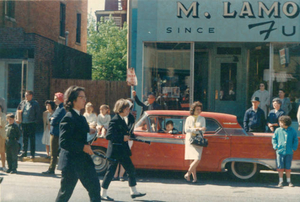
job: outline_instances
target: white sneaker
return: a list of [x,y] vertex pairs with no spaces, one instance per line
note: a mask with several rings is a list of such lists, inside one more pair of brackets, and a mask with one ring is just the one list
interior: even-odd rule
[[7,168],[6,167],[2,167],[3,172],[6,172],[7,170]]

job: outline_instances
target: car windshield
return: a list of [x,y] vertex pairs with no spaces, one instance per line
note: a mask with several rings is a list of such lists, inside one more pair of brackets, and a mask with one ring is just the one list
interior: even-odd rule
[[148,127],[149,129],[147,115],[144,114],[135,125],[134,131],[140,131],[147,132],[149,131]]

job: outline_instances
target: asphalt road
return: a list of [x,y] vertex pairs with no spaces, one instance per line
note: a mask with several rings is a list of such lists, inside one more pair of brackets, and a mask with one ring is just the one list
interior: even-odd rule
[[[175,202],[179,201],[190,202],[198,201],[211,202],[245,202],[253,201],[272,202],[300,202],[300,173],[293,173],[292,178],[295,187],[289,187],[277,188],[278,178],[276,172],[265,172],[260,174],[256,180],[249,182],[241,182],[233,180],[225,173],[199,173],[198,177],[199,183],[196,184],[188,183],[183,179],[184,172],[156,171],[145,171],[137,170],[137,187],[140,192],[146,192],[147,196],[133,200],[135,201],[152,202],[162,202],[166,201]],[[27,161],[23,162],[19,162],[18,174],[6,174],[0,170],[0,177],[5,177],[0,187],[0,202],[46,202],[55,201],[56,196],[60,185],[60,172],[56,170],[56,175],[45,176],[40,173],[48,169],[48,163],[34,162]],[[118,201],[133,201],[130,197],[128,182],[113,181],[110,186],[108,191],[108,195]],[[81,202],[90,201],[87,192],[79,181],[69,202]],[[44,146],[38,145],[38,156],[45,156]],[[102,182],[103,176],[99,176],[99,180]]]

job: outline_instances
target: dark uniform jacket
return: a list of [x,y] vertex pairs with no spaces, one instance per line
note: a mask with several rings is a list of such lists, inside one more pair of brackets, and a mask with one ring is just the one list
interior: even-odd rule
[[7,136],[7,139],[6,144],[8,145],[13,144],[18,141],[21,135],[21,132],[18,126],[14,123],[13,124],[9,125],[11,124],[6,125],[5,128]]
[[128,144],[129,143],[124,141],[124,136],[127,135],[131,136],[130,131],[130,130],[133,126],[134,122],[134,118],[133,115],[129,115],[128,118],[128,126],[125,122],[123,118],[118,114],[116,114],[111,120],[109,124],[108,130],[106,135],[106,139],[109,140],[107,151],[107,157],[114,159],[119,159],[123,157],[124,156],[131,156],[131,152]]
[[65,170],[71,167],[80,167],[80,169],[84,168],[86,164],[93,164],[93,162],[89,154],[88,154],[83,151],[84,145],[88,144],[87,141],[87,134],[89,131],[89,126],[84,116],[77,114],[72,108],[63,118],[60,123],[60,131],[59,142],[61,150],[59,157],[58,170]]

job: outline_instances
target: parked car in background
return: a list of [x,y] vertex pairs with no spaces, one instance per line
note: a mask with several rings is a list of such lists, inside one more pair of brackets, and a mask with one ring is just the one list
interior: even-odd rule
[[[243,180],[248,180],[253,178],[258,174],[260,170],[276,170],[275,155],[271,141],[273,133],[246,133],[237,121],[236,116],[227,114],[208,112],[202,112],[201,116],[205,117],[207,129],[204,136],[208,141],[208,146],[203,149],[201,162],[197,170],[205,172],[223,172],[227,171],[235,178]],[[189,116],[189,111],[158,110],[146,111],[142,117],[137,122],[134,129],[134,134],[138,140],[151,141],[151,144],[146,144],[135,140],[132,147],[132,160],[136,169],[166,170],[185,171],[188,169],[190,162],[185,160],[184,161],[185,137],[184,127],[186,118]],[[92,149],[105,155],[108,141],[99,137],[92,145]],[[93,157],[97,172],[104,173],[108,165],[106,160],[95,155]],[[164,129],[168,120],[173,120],[174,126],[178,131],[178,134],[165,133]],[[294,153],[292,168],[294,170],[300,170],[300,149]]]

